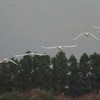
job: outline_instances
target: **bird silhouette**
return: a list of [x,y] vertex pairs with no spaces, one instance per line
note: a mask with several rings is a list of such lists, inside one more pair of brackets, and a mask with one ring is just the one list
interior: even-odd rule
[[0,63],[6,62],[5,63],[11,62],[17,65],[19,65],[13,61],[13,60],[5,58],[4,57],[1,61],[0,59]]
[[41,46],[42,48],[47,49],[55,49],[62,50],[64,48],[71,47],[75,47],[79,45],[72,45],[70,46],[59,46],[47,47]]
[[91,33],[85,32],[86,33],[82,33],[77,36],[77,37],[72,40],[75,40],[79,38],[79,37],[85,35],[87,37],[90,35],[94,37],[95,39],[100,40],[100,39],[99,39],[96,37]]
[[34,55],[44,56],[48,54],[46,54],[34,53],[25,53],[27,54],[17,55],[14,56],[18,57],[24,56],[28,55],[32,57],[36,56]]

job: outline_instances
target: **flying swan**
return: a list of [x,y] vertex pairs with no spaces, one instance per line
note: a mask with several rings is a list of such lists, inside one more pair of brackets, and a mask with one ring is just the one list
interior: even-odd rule
[[24,56],[28,55],[32,57],[36,56],[34,55],[44,56],[48,54],[46,54],[34,53],[25,53],[27,54],[17,55],[14,56],[18,57]]
[[13,60],[5,58],[4,57],[1,61],[0,59],[0,63],[6,62],[5,63],[11,62],[17,65],[19,65],[13,61]]
[[71,46],[59,46],[47,47],[41,46],[42,48],[47,49],[55,49],[62,50],[62,48],[73,47],[79,46],[77,45],[73,45]]
[[72,39],[75,40],[81,36],[85,35],[87,37],[90,35],[94,37],[95,39],[100,40],[100,39],[99,39],[96,37],[91,33],[86,32],[84,33],[79,34],[76,38]]

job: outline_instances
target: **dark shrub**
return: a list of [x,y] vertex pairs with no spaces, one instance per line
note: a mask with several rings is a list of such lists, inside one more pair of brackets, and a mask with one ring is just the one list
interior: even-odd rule
[[21,95],[17,92],[9,92],[5,93],[5,94],[1,96],[0,100],[28,100],[28,97],[24,96],[25,97],[19,96]]
[[32,93],[36,95],[34,96],[29,100],[57,100],[57,98],[54,94],[53,92],[43,90],[36,88],[38,89],[34,89],[33,88]]

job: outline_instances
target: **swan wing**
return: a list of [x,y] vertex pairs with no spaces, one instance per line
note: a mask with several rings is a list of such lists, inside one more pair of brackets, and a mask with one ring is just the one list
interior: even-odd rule
[[41,46],[42,48],[47,49],[53,49],[58,47],[59,46],[47,47]]
[[79,44],[75,45],[67,46],[62,46],[62,48],[73,47],[79,46],[77,45]]
[[99,27],[92,25],[94,28],[100,29],[100,27]]
[[3,63],[5,61],[1,60],[0,59],[0,63]]
[[17,65],[19,65],[13,61],[14,60],[9,59],[8,61],[13,63]]
[[30,55],[28,54],[23,54],[21,55],[14,55],[17,57],[25,56],[26,55]]
[[85,34],[83,33],[79,34],[76,38],[72,39],[75,40],[81,36]]
[[91,33],[88,33],[95,38],[95,39],[100,40],[100,39],[99,39]]

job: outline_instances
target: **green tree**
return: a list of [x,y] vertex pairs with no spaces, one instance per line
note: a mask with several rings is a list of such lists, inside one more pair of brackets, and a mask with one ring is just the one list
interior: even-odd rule
[[68,85],[68,94],[74,97],[82,95],[79,93],[81,93],[81,89],[80,78],[79,68],[78,65],[77,60],[74,55],[71,55],[68,61],[69,71]]
[[82,94],[90,93],[90,90],[91,86],[90,88],[91,83],[90,76],[90,65],[89,67],[90,63],[89,58],[87,54],[85,53],[81,56],[80,60],[79,65],[80,72],[79,70],[80,74],[80,80],[81,84]]
[[[6,92],[7,91],[12,91],[15,86],[15,78],[16,70],[17,66],[11,62],[5,63],[6,62],[0,64],[0,92],[1,94]],[[14,60],[14,58],[10,58],[13,60]],[[16,61],[17,61],[17,60],[16,59]]]
[[50,60],[50,56],[49,55],[43,56],[36,55],[34,58],[34,62],[32,76],[32,81],[34,84],[33,88],[34,87],[37,88],[41,88],[50,89],[51,87],[51,75]]
[[[23,57],[24,58],[20,60],[19,67],[18,76],[17,74],[16,80],[17,86],[19,90],[21,89],[22,91],[31,90],[33,88],[38,88],[36,87],[40,88],[44,88],[49,89],[50,87],[51,80],[50,75],[51,77],[50,72],[50,66],[49,68],[50,63],[50,59],[49,55],[44,55],[42,56],[38,55],[34,55],[34,57],[32,57],[27,55]],[[27,53],[31,53],[31,51],[27,51],[29,52],[25,52]]]
[[91,55],[90,56],[90,60],[91,74],[91,88],[92,92],[97,92],[98,93],[100,89],[100,54],[95,53]]
[[64,52],[63,51],[61,51],[59,52],[58,53],[55,58],[54,56],[51,60],[52,66],[52,77],[53,89],[57,92],[65,92],[66,89],[65,88],[67,85],[67,78],[68,70],[67,59]]
[[[26,56],[22,56],[24,57],[19,61],[18,72],[16,78],[16,83],[18,90],[24,91],[32,89],[31,88],[31,84],[32,86],[31,79],[32,69],[34,62],[33,64],[34,58],[27,55]],[[30,53],[30,51],[29,51],[25,53]]]

